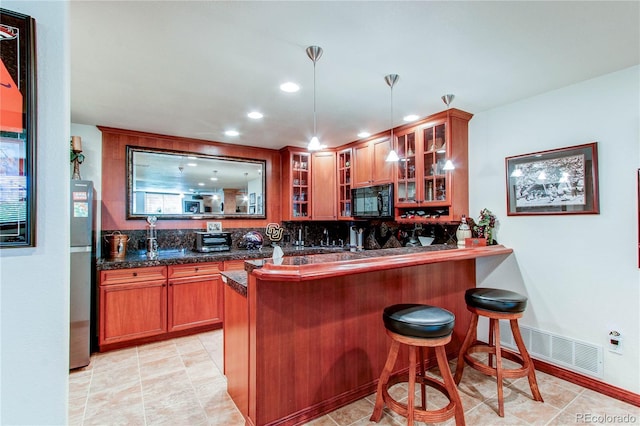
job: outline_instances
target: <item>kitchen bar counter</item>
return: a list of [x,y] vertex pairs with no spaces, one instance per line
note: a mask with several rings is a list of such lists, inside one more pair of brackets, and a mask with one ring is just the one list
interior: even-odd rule
[[[389,344],[381,318],[384,307],[397,303],[422,303],[440,306],[453,312],[456,318],[452,341],[446,348],[450,357],[455,357],[471,318],[464,300],[464,291],[476,285],[476,258],[488,256],[509,257],[513,249],[497,246],[459,249],[444,246],[438,247],[386,249],[353,253],[348,252],[283,258],[277,265],[272,259],[245,262],[251,272],[228,276],[224,299],[225,372],[229,393],[250,425],[292,425],[304,423],[372,393],[387,356]],[[396,367],[397,371],[407,368],[407,357],[401,354]],[[246,295],[237,288],[246,277]]]

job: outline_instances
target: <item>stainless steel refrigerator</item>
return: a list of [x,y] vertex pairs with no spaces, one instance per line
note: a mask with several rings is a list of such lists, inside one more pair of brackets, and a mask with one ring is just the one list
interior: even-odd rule
[[95,261],[94,224],[94,189],[92,181],[80,180],[71,180],[70,257],[70,350],[69,354],[70,370],[88,365],[90,361],[92,297],[92,279]]

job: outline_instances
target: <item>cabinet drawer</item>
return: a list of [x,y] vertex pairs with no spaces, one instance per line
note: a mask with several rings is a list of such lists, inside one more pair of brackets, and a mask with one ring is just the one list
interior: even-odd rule
[[167,270],[166,266],[157,266],[153,267],[130,268],[126,269],[112,270],[101,271],[100,276],[100,285],[106,285],[121,284],[154,280],[163,280],[167,278]]
[[172,265],[168,266],[168,277],[171,279],[189,277],[193,277],[216,274],[219,274],[222,267],[222,263],[196,263],[194,264]]
[[232,271],[245,270],[245,261],[243,260],[231,260],[229,261],[225,261],[224,264],[224,270],[227,271]]

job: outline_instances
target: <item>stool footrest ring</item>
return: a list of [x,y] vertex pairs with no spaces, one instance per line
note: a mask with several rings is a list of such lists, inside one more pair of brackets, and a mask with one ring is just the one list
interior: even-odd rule
[[[442,422],[452,417],[455,410],[455,405],[449,397],[445,384],[432,378],[420,375],[416,375],[416,384],[423,384],[437,390],[449,399],[449,404],[439,409],[431,410],[426,410],[426,407],[414,407],[414,419],[426,423],[433,423]],[[400,383],[404,383],[408,382],[408,373],[400,373],[390,377],[387,385],[382,389],[383,398],[389,409],[397,413],[406,418],[408,415],[408,410],[407,405],[399,402],[389,395],[388,389],[394,385]]]
[[[471,346],[464,355],[464,359],[467,364],[473,368],[487,375],[497,377],[497,368],[483,363],[470,356],[473,353],[487,353],[495,355],[497,351],[495,347],[480,343]],[[521,365],[521,367],[512,369],[502,368],[502,374],[503,378],[518,378],[527,376],[529,372],[530,367],[519,354],[516,354],[509,351],[501,350],[501,356]]]

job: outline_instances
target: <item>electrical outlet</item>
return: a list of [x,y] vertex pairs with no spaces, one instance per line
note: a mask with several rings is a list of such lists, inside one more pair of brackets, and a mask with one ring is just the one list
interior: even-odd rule
[[613,330],[608,333],[608,345],[609,351],[620,354],[622,353],[622,347],[623,337],[621,333],[617,331]]

